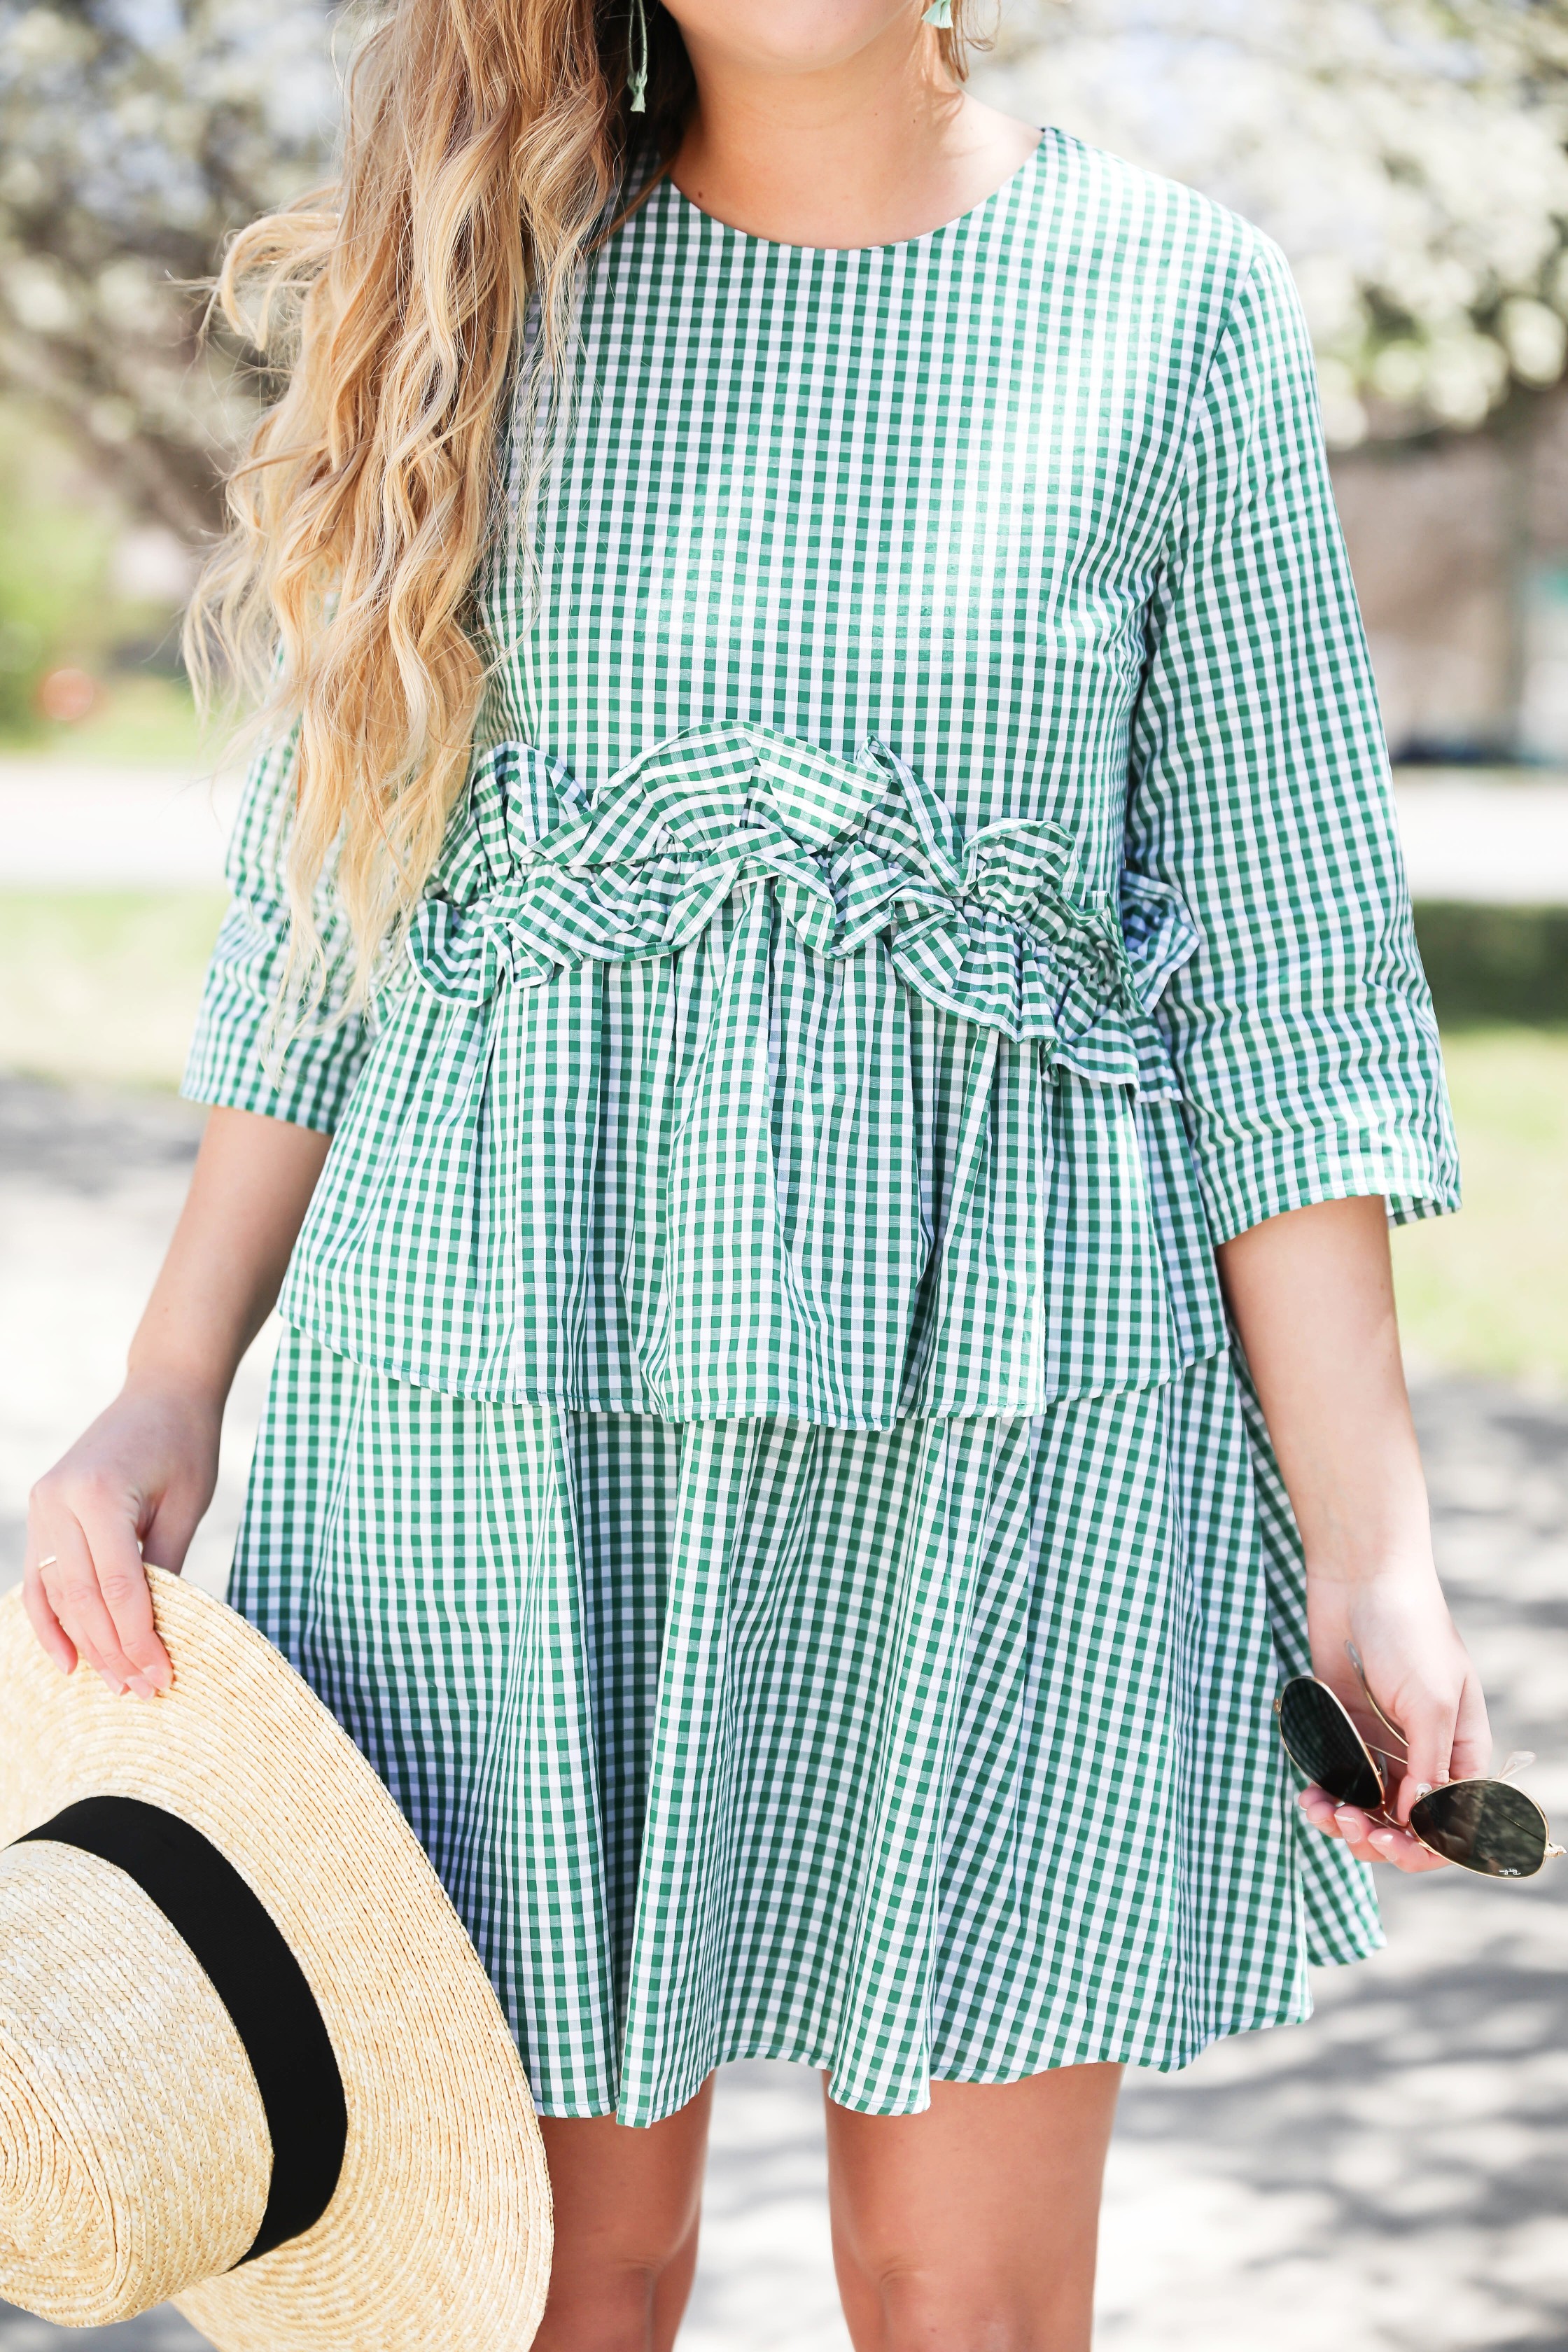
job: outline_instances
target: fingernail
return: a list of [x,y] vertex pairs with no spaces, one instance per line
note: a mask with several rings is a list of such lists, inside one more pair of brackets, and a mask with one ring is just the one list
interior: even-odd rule
[[1391,1830],[1380,1829],[1369,1832],[1369,1841],[1381,1851],[1386,1851],[1393,1846],[1394,1834]]
[[131,1677],[129,1688],[138,1699],[145,1700],[154,1696],[153,1685],[140,1675]]

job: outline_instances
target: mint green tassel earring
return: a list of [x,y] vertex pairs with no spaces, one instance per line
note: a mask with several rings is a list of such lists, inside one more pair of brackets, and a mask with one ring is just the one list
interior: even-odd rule
[[922,18],[923,23],[937,29],[950,29],[952,26],[952,0],[931,0],[931,5],[925,9]]
[[[647,32],[645,0],[634,0],[629,23],[629,110],[635,114],[646,113],[646,91],[648,68]],[[949,0],[936,0],[936,5],[946,6]]]

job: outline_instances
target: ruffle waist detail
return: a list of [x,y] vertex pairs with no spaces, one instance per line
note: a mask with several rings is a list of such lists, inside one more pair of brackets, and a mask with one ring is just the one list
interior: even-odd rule
[[781,917],[816,955],[840,961],[881,939],[898,979],[939,1009],[1046,1050],[1047,1057],[1095,1082],[1168,1092],[1168,1066],[1149,1016],[1163,986],[1199,943],[1190,915],[1168,885],[1128,875],[1119,901],[1080,888],[1073,838],[1049,820],[1005,819],[962,837],[946,805],[901,758],[869,738],[852,761],[755,725],[699,727],[658,743],[623,769],[591,800],[559,763],[516,741],[496,746],[475,765],[464,856],[438,876],[412,928],[409,952],[421,982],[438,997],[479,1005],[503,983],[532,987],[584,964],[660,958],[692,945],[731,898],[770,885]]
[[658,745],[590,797],[541,751],[510,742],[484,754],[410,943],[418,981],[392,992],[298,1245],[280,1311],[323,1343],[418,1386],[686,1421],[767,1415],[868,1430],[914,1418],[1030,1414],[1064,1397],[1157,1383],[1224,1342],[1223,1313],[1172,1064],[1150,1009],[1195,936],[1173,891],[1133,875],[1117,903],[1083,887],[1076,845],[1057,824],[1016,819],[960,837],[950,814],[905,763],[874,741],[850,761],[749,725],[703,727]]

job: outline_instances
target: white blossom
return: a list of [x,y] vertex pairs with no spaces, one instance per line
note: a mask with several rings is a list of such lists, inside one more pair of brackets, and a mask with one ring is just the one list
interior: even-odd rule
[[1320,359],[1326,422],[1337,442],[1427,425],[1474,426],[1506,396],[1510,381],[1540,385],[1562,373],[1568,295],[1568,0],[1004,0],[997,48],[975,86],[1013,110],[1064,128],[1219,197],[1277,237],[1293,265]]

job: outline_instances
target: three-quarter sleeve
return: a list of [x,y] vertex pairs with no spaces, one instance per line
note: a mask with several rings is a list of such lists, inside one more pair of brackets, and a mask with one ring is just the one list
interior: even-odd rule
[[1280,1212],[1326,1199],[1383,1193],[1397,1223],[1457,1208],[1459,1181],[1435,1017],[1418,957],[1370,666],[1327,469],[1310,342],[1284,257],[1258,237],[1205,378],[1149,620],[1149,659],[1133,726],[1127,863],[1175,887],[1194,916],[1202,942],[1159,1004],[1215,1238],[1223,1240]]
[[327,883],[318,895],[317,919],[324,959],[321,990],[300,1021],[277,1018],[278,996],[288,961],[290,921],[287,887],[287,860],[293,798],[294,741],[291,738],[264,750],[248,772],[226,866],[234,897],[222,922],[210,962],[182,1088],[188,1099],[252,1111],[322,1132],[332,1132],[363,1062],[368,1026],[363,1014],[342,1015],[351,979],[350,937]]

